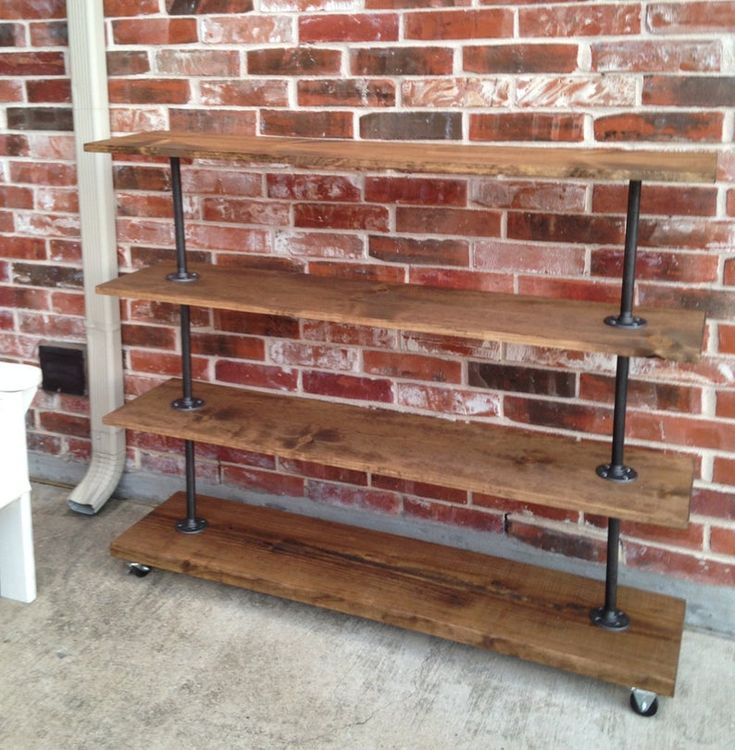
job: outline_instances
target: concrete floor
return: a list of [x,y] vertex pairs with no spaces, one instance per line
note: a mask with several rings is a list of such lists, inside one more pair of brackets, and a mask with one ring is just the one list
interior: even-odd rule
[[108,542],[149,510],[149,505],[112,500],[99,517],[80,517],[65,509],[66,491],[38,485],[33,493],[39,597],[31,606],[0,599],[0,749],[5,750],[240,750],[300,748],[352,750],[425,750],[603,748],[734,748],[735,641],[691,631],[685,632],[676,699],[662,699],[657,717],[643,720],[627,709],[628,691],[554,670],[412,633],[182,576],[156,572],[141,580],[127,574],[123,563],[108,556]]

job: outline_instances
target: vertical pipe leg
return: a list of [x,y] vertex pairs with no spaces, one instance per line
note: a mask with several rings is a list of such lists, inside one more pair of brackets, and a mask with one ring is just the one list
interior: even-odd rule
[[187,304],[180,307],[180,314],[182,377],[182,386],[183,392],[182,397],[174,400],[171,404],[173,408],[183,411],[191,411],[199,409],[204,405],[204,400],[193,396],[192,370],[191,363],[191,341],[190,308]]
[[605,601],[603,607],[595,608],[590,611],[590,619],[595,624],[608,630],[625,630],[629,625],[629,618],[625,613],[617,608],[617,591],[620,521],[611,517],[608,522],[607,559],[605,591]]
[[179,520],[176,524],[177,530],[183,533],[194,534],[201,532],[206,528],[207,524],[206,520],[196,516],[196,496],[194,443],[188,439],[185,443],[185,464],[186,486],[186,518]]
[[183,199],[179,157],[170,158],[175,237],[177,264],[177,271],[166,276],[168,280],[176,282],[190,282],[198,279],[198,274],[188,271],[187,266],[185,238],[185,230],[183,208]]
[[625,425],[629,368],[629,357],[620,356],[617,360],[614,415],[613,422],[612,451],[611,462],[597,467],[597,474],[602,478],[618,482],[629,482],[637,479],[637,472],[631,467],[624,465]]
[[629,183],[623,272],[620,314],[616,316],[610,316],[605,319],[605,323],[610,326],[626,328],[635,328],[644,326],[647,322],[642,318],[633,315],[633,307],[635,276],[636,256],[638,240],[638,231],[640,211],[641,181],[634,180]]

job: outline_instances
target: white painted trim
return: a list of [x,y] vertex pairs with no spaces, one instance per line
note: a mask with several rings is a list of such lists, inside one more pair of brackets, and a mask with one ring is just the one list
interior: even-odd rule
[[88,514],[96,513],[109,498],[121,478],[125,457],[125,438],[123,430],[102,425],[102,416],[123,403],[123,383],[119,308],[117,299],[95,294],[95,286],[118,275],[115,224],[115,209],[111,156],[84,153],[83,146],[85,142],[109,137],[109,111],[103,5],[102,0],[67,0],[70,63],[78,176],[85,297],[92,450],[91,463],[85,476],[70,494],[68,502],[73,510]]

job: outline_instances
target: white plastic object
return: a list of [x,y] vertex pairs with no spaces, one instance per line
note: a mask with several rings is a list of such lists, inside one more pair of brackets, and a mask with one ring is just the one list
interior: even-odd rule
[[36,599],[36,581],[32,526],[26,438],[25,416],[41,381],[41,370],[35,366],[0,362],[0,596],[28,603]]

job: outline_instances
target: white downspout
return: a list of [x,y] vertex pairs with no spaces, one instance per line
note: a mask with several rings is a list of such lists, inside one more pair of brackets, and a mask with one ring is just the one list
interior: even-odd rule
[[84,478],[69,496],[68,503],[73,510],[86,514],[95,514],[110,497],[121,478],[125,459],[125,435],[122,429],[103,426],[102,417],[123,403],[123,391],[119,304],[117,299],[95,294],[95,286],[118,275],[115,224],[115,209],[111,156],[84,153],[84,142],[108,138],[110,134],[103,0],[67,0],[70,64],[78,177],[86,316],[87,349],[92,449],[91,463]]

